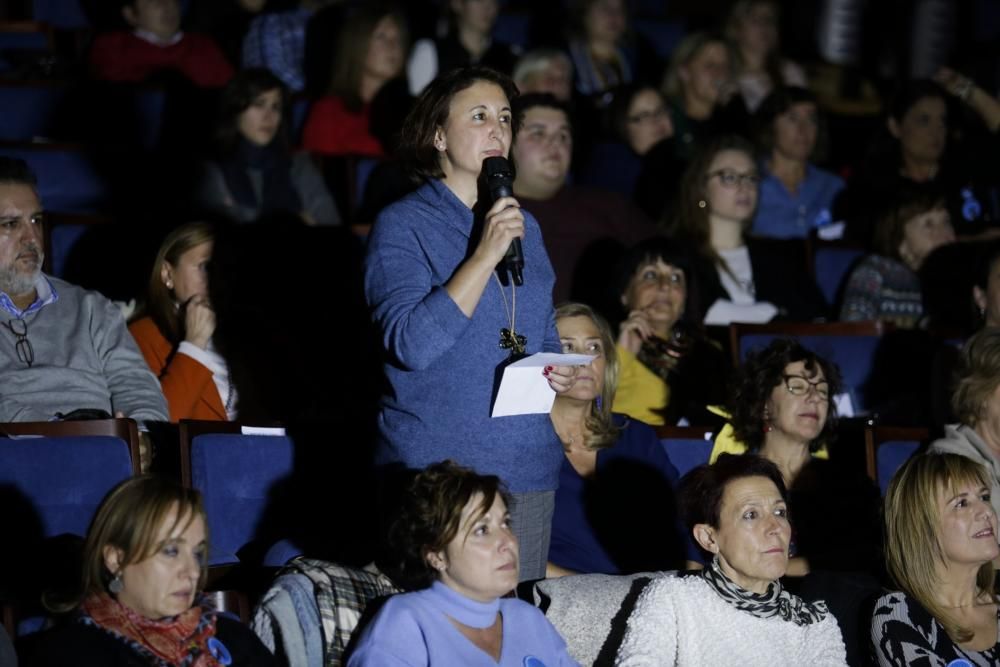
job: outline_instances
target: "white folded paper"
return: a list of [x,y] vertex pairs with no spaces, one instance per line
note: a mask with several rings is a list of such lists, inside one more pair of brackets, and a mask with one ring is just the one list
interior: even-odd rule
[[550,413],[554,401],[555,394],[542,372],[545,366],[564,366],[589,365],[594,357],[588,355],[549,353],[537,353],[511,364],[505,368],[496,400],[493,407],[492,417],[508,416],[526,414]]

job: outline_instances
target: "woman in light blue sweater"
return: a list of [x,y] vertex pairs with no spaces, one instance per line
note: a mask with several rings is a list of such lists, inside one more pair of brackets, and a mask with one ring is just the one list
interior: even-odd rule
[[347,663],[348,667],[411,665],[461,665],[467,667],[561,667],[579,664],[568,655],[564,640],[540,611],[525,601],[502,597],[516,586],[518,579],[518,543],[512,531],[507,506],[508,497],[497,477],[480,475],[447,461],[431,466],[414,477],[403,496],[398,515],[389,532],[390,562],[385,565],[388,573],[412,592],[391,597],[365,629]]
[[[385,370],[390,387],[381,401],[379,463],[421,468],[445,457],[502,479],[513,493],[514,528],[524,549],[521,578],[543,578],[562,449],[546,413],[490,418],[496,385],[504,366],[516,355],[561,351],[551,298],[554,277],[537,222],[511,197],[502,197],[492,204],[480,200],[479,175],[484,158],[508,155],[513,129],[509,98],[517,92],[508,78],[486,68],[467,68],[440,76],[422,93],[403,126],[400,153],[413,175],[425,183],[415,192],[385,209],[379,216],[370,236],[365,268],[365,295],[381,331],[386,354]],[[524,260],[523,286],[502,279],[496,269],[514,238],[522,239]],[[575,369],[555,366],[542,370],[555,392],[567,391],[574,381]]]

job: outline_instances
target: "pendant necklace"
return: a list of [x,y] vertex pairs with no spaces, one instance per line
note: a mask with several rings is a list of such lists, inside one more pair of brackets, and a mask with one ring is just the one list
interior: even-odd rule
[[494,271],[493,276],[500,290],[503,299],[505,312],[509,323],[509,328],[502,328],[500,332],[499,345],[500,349],[510,349],[512,357],[521,356],[526,353],[526,337],[517,333],[515,328],[516,314],[516,286],[511,282],[512,297],[510,308],[508,305],[505,292],[497,274]]

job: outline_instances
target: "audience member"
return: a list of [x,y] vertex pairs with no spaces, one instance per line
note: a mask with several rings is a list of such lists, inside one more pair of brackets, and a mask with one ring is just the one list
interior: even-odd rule
[[[379,463],[421,467],[444,456],[486,473],[497,473],[514,492],[514,527],[522,547],[521,576],[528,580],[544,576],[554,496],[562,454],[549,418],[544,413],[490,419],[496,373],[515,355],[560,351],[551,297],[554,277],[537,222],[510,196],[492,203],[480,198],[480,171],[485,157],[506,156],[511,143],[513,119],[509,101],[517,92],[508,78],[487,68],[467,68],[445,73],[424,90],[404,124],[400,154],[423,185],[415,192],[383,210],[369,235],[364,288],[387,353],[385,371],[390,388],[381,401]],[[522,238],[525,272],[523,286],[503,285],[496,270],[514,238]],[[572,388],[576,367],[554,366],[541,371],[559,394]]]
[[364,630],[346,664],[350,667],[382,666],[391,664],[464,665],[471,667],[501,664],[569,666],[578,664],[567,654],[564,640],[536,606],[506,596],[518,583],[519,549],[508,508],[512,500],[496,476],[480,475],[447,461],[432,465],[415,476],[405,492],[387,539],[393,565],[386,568],[394,580],[413,592],[391,596]]
[[789,574],[802,575],[816,569],[860,572],[877,570],[879,491],[869,479],[829,456],[837,422],[835,398],[842,390],[839,370],[836,366],[793,340],[777,339],[765,348],[750,353],[736,372],[728,407],[732,429],[732,440],[724,430],[717,439],[712,461],[722,453],[755,453],[773,462],[779,468],[789,492],[794,511],[792,518],[793,536]]
[[121,483],[106,497],[94,517],[83,548],[83,564],[78,595],[66,602],[48,601],[54,612],[71,612],[64,623],[34,639],[37,650],[28,656],[23,664],[50,667],[108,667],[157,664],[180,665],[184,664],[269,666],[277,664],[273,656],[250,629],[226,615],[217,613],[201,592],[205,583],[208,548],[205,512],[199,492],[163,478],[140,475]]
[[988,480],[994,509],[1000,509],[1000,394],[997,390],[1000,385],[1000,330],[993,327],[986,327],[967,341],[963,347],[955,371],[955,383],[952,398],[952,410],[958,423],[946,425],[944,437],[933,442],[929,451],[957,454],[967,457],[982,465]]
[[[885,127],[871,144],[872,149],[838,204],[839,215],[848,221],[847,236],[866,245],[871,243],[877,219],[878,204],[903,189],[923,187],[935,192],[943,192],[959,235],[972,235],[982,231],[986,223],[1000,219],[1000,196],[996,185],[1000,171],[1000,163],[994,158],[1000,119],[1000,102],[975,85],[974,81],[947,69],[942,69],[933,80],[908,81],[897,93],[889,105]],[[949,108],[948,92],[970,107],[981,122],[968,124],[956,122]]]
[[768,241],[744,238],[755,209],[760,179],[750,143],[740,137],[725,136],[710,142],[689,165],[682,179],[676,217],[667,223],[676,236],[691,243],[696,249],[693,268],[705,312],[700,315],[708,325],[727,325],[731,322],[766,322],[772,319],[810,320],[824,315],[824,300],[813,280],[806,275],[801,246],[792,241]]
[[641,595],[629,619],[625,637],[617,657],[616,665],[698,665],[723,664],[846,665],[845,647],[838,624],[823,602],[806,602],[783,588],[780,579],[787,572],[790,531],[787,496],[781,474],[773,463],[755,455],[725,456],[710,466],[700,466],[681,479],[680,500],[687,526],[699,546],[713,558],[699,574],[654,578]]
[[621,261],[615,286],[624,318],[620,325],[616,348],[620,369],[614,401],[614,410],[653,425],[683,423],[710,426],[718,420],[706,408],[725,402],[729,365],[722,350],[705,336],[696,318],[698,311],[698,291],[693,279],[686,247],[661,237],[654,237],[630,248]]
[[1000,641],[998,637],[998,607],[994,587],[995,572],[993,561],[1000,553],[997,542],[997,516],[990,502],[991,483],[985,470],[970,459],[952,454],[930,454],[913,457],[894,475],[885,499],[885,546],[887,570],[899,589],[876,600],[871,625],[871,655],[881,667],[903,667],[922,661],[932,664],[994,665],[1000,662]]
[[365,5],[349,16],[343,24],[337,39],[332,78],[328,95],[317,100],[311,107],[303,132],[302,145],[309,151],[329,155],[355,155],[371,157],[382,157],[385,148],[372,133],[370,127],[374,101],[380,90],[403,72],[408,40],[406,25],[401,15],[391,6]]
[[139,83],[162,72],[175,73],[201,87],[213,88],[223,86],[233,74],[232,68],[216,44],[208,36],[184,33],[181,29],[181,12],[179,0],[119,0],[121,4],[121,15],[132,31],[116,31],[100,34],[95,38],[90,51],[90,70],[96,78],[117,82]]
[[[673,569],[682,561],[682,548],[677,534],[663,528],[675,524],[671,515],[674,505],[673,486],[679,475],[667,456],[654,429],[648,425],[612,411],[619,365],[609,325],[587,305],[568,302],[555,311],[563,352],[593,355],[592,363],[580,371],[574,388],[556,398],[550,416],[565,453],[559,477],[547,571],[548,577],[577,573],[596,573],[612,574]],[[648,521],[639,508],[644,506],[656,507],[659,531],[642,530]]]
[[994,241],[983,248],[980,256],[972,290],[972,301],[978,320],[982,327],[991,328],[1000,328],[1000,243]]
[[512,73],[512,78],[522,95],[533,93],[547,93],[555,97],[560,102],[569,103],[573,94],[573,66],[568,56],[561,50],[550,48],[541,48],[527,52],[517,60]]
[[283,83],[267,69],[249,69],[238,72],[222,92],[218,122],[216,126],[214,159],[206,163],[199,196],[205,207],[239,223],[254,222],[262,216],[282,212],[298,214],[308,224],[340,224],[340,215],[321,175],[309,154],[302,152],[292,154],[289,143],[288,118],[288,93]]
[[242,51],[242,63],[244,68],[265,68],[274,73],[288,89],[294,93],[302,92],[306,86],[305,58],[307,25],[317,10],[330,3],[330,0],[300,0],[284,11],[272,11],[261,14],[252,21],[243,40]]
[[742,133],[747,123],[747,112],[740,97],[733,97],[731,55],[727,44],[721,36],[713,33],[698,32],[687,35],[675,48],[661,87],[670,106],[675,138],[675,156],[685,163],[711,139],[727,133]]
[[783,85],[803,87],[807,85],[806,75],[801,66],[781,56],[779,45],[779,28],[780,8],[777,0],[738,0],[733,6],[726,22],[725,33],[732,47],[735,80],[744,103],[749,111],[754,113],[773,88]]
[[936,248],[955,241],[954,230],[942,196],[924,188],[906,188],[879,220],[875,232],[875,253],[866,256],[852,271],[846,283],[840,319],[846,321],[878,320],[891,323],[902,328],[914,328],[922,325],[924,314],[922,292],[918,272],[926,259]]
[[517,131],[511,153],[516,169],[514,192],[522,206],[531,211],[540,224],[556,276],[553,298],[556,303],[572,298],[584,298],[593,294],[593,288],[606,286],[614,260],[613,245],[633,243],[654,233],[655,229],[650,221],[624,198],[615,193],[567,183],[573,151],[573,127],[567,106],[548,94],[527,94],[519,97],[512,103]]
[[843,180],[834,174],[816,167],[812,162],[816,149],[820,124],[819,111],[815,96],[803,88],[779,86],[766,97],[756,114],[757,142],[762,155],[760,163],[762,174],[759,202],[751,230],[754,235],[775,238],[807,238],[813,229],[833,222],[832,209],[835,198],[844,186]]
[[628,10],[624,0],[577,0],[571,7],[571,35],[568,45],[568,51],[572,60],[575,77],[575,87],[580,94],[589,98],[599,107],[605,107],[612,99],[616,88],[642,78],[639,68],[644,66],[636,45],[626,42],[628,23]]
[[49,421],[83,409],[141,420],[166,420],[168,410],[161,390],[127,331],[121,309],[106,298],[43,273],[43,210],[37,194],[37,179],[23,160],[0,156],[0,318],[6,340],[0,347],[0,383],[4,387],[0,407],[0,422],[23,421]]
[[169,407],[171,422],[185,419],[230,420],[236,418],[236,396],[226,362],[217,352],[212,342],[216,321],[208,293],[208,264],[211,259],[215,236],[212,228],[206,223],[188,223],[168,234],[159,250],[151,272],[146,304],[129,328],[149,367],[158,378]]
[[655,220],[659,220],[674,202],[677,186],[686,164],[677,158],[673,125],[667,103],[660,91],[649,85],[643,84],[625,88],[619,92],[610,109],[614,131],[620,141],[626,144],[639,159],[634,161],[638,169],[631,192],[633,199],[646,215]]
[[516,59],[516,54],[509,45],[494,41],[492,35],[500,10],[499,0],[450,0],[445,4],[449,13],[449,20],[446,34],[440,38],[419,40],[415,44],[407,66],[407,71],[411,94],[418,95],[435,77],[454,69],[476,65],[491,68],[507,75],[512,73]]

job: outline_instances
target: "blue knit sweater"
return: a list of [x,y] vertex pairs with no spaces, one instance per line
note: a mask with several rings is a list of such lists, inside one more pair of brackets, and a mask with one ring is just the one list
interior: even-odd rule
[[[491,278],[470,320],[465,316],[443,287],[476,246],[479,237],[472,237],[473,213],[442,182],[433,180],[384,210],[379,216],[369,239],[365,270],[366,297],[379,326],[387,356],[385,371],[391,388],[383,398],[379,420],[380,442],[378,461],[382,464],[400,462],[417,469],[448,457],[483,474],[497,474],[513,493],[555,490],[563,454],[548,414],[490,418],[499,367],[506,363],[510,352],[499,348],[499,331],[510,326],[499,285]],[[525,211],[524,284],[516,292],[516,330],[527,337],[527,353],[560,351],[551,296],[555,277],[545,250],[537,221]],[[508,308],[512,305],[511,288],[505,288]]]

